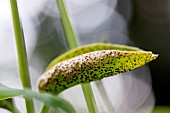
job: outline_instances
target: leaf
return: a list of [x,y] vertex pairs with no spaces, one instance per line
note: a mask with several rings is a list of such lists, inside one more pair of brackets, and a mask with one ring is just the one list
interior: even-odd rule
[[[46,70],[50,69],[51,68],[59,62],[66,60],[70,58],[72,58],[79,55],[86,53],[91,52],[98,50],[110,50],[108,49],[115,50],[120,50],[135,51],[142,51],[139,48],[128,46],[112,44],[106,43],[108,44],[104,43],[95,43],[97,44],[88,45],[76,48],[65,53],[53,60],[47,68]],[[113,111],[112,107],[110,105],[112,104],[108,103],[110,101],[105,101],[105,104],[109,105],[107,107],[112,111]],[[99,91],[99,92],[103,94],[105,94],[104,89],[101,91],[103,92]],[[107,100],[107,96],[104,96],[103,99],[106,100]],[[100,81],[98,81],[98,84],[102,84],[102,82]],[[100,91],[102,88],[104,87],[100,87]]]
[[59,107],[60,108],[67,112],[68,113],[75,113],[75,110],[68,102],[61,98],[54,96],[50,94],[44,93],[40,93],[34,92],[28,89],[23,90],[10,88],[4,87],[0,87],[0,99],[2,102],[2,99],[14,98],[13,97],[22,95],[26,98],[28,99],[32,99],[34,98],[45,103],[46,105],[51,106],[55,108]]
[[144,65],[145,64],[157,58],[158,55],[155,55],[151,53],[153,52],[141,51],[130,51],[110,50],[104,50],[100,51],[96,51],[84,54],[81,55],[58,63],[51,69],[50,69],[41,76],[38,84],[39,90],[48,92],[56,94],[58,94],[66,89],[76,85],[78,84],[87,83],[93,81],[102,79],[105,77],[107,77],[133,70]]
[[[18,113],[18,110],[14,104],[13,99],[11,98],[7,98],[9,99],[0,100],[0,108],[3,108],[10,111],[14,113]],[[0,87],[2,87],[6,88],[6,86],[0,83]],[[2,96],[3,96],[3,95],[2,94]]]
[[[152,111],[151,113],[170,113],[170,106],[155,106]],[[148,109],[146,108],[142,108],[140,109],[136,112],[134,113],[148,113]],[[150,109],[150,108],[149,107],[149,109]]]
[[153,109],[152,113],[169,113],[170,111],[170,107],[168,106],[157,106]]
[[52,61],[49,65],[46,70],[50,69],[51,68],[59,62],[66,60],[70,58],[72,58],[76,56],[90,52],[96,51],[99,50],[119,50],[134,51],[141,51],[141,49],[135,47],[122,45],[115,44],[103,43],[94,43],[96,44],[87,45],[80,47],[76,48],[65,53],[61,55]]

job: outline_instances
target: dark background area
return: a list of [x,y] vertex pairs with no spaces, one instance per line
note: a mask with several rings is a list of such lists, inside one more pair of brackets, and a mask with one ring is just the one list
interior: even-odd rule
[[163,1],[157,0],[133,0],[133,11],[132,18],[129,25],[130,31],[130,37],[134,42],[137,47],[143,48],[146,50],[151,50],[155,52],[156,53],[160,54],[158,59],[154,62],[150,63],[149,67],[150,67],[152,79],[152,86],[155,94],[156,100],[156,105],[170,105],[170,90],[169,92],[170,86],[170,76],[169,72],[170,68],[170,61],[169,59],[170,51],[170,10],[169,6],[170,0]]

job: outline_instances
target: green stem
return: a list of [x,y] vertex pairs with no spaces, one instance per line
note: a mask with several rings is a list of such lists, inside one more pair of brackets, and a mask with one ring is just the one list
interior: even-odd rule
[[50,107],[45,105],[44,103],[42,110],[41,109],[41,113],[47,113],[48,112]]
[[[65,34],[65,38],[66,37],[69,48],[70,49],[76,48],[77,46],[76,38],[72,28],[71,25],[66,9],[65,5],[64,0],[56,0],[58,7],[61,17],[61,20]],[[83,84],[81,85],[83,90],[87,105],[90,113],[96,113],[96,110],[97,106],[95,102],[94,97],[90,83],[86,83],[88,84]]]
[[[65,7],[64,0],[56,0],[57,4],[60,14],[61,18],[61,22],[63,26],[64,32],[67,42],[69,49],[72,49],[78,47],[77,45],[76,38],[71,25],[67,12]],[[97,111],[97,106],[95,102],[93,93],[90,83],[86,84],[83,84],[81,85],[83,90],[87,105],[88,108],[90,113],[96,113]],[[45,113],[48,108],[46,110],[45,104],[42,109],[41,113]]]
[[[72,49],[77,47],[77,45],[76,38],[71,25],[67,12],[65,7],[64,0],[56,0],[59,11],[60,12],[61,20],[63,27],[65,35],[69,49]],[[86,84],[83,84],[82,87],[86,101],[88,108],[90,113],[96,113],[97,106],[95,102],[94,97],[90,83]]]
[[65,35],[69,48],[70,49],[76,48],[77,46],[76,38],[71,25],[67,12],[65,7],[64,0],[56,0],[59,11],[60,12],[61,20],[63,27]]
[[[23,35],[21,26],[19,18],[18,9],[16,0],[10,0],[12,15],[14,31],[16,43],[17,52],[18,56],[18,60],[20,75],[21,81],[24,88],[31,88],[30,77],[28,68],[27,57],[25,45],[24,37]],[[34,108],[33,101],[25,99],[27,111],[27,113],[34,113]]]
[[88,108],[90,113],[98,113],[97,107],[93,93],[92,88],[90,83],[85,83],[87,84],[82,84],[82,87],[85,98],[87,105]]

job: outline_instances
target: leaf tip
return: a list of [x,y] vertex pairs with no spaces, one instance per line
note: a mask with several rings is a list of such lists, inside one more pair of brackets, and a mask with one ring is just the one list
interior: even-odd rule
[[152,54],[151,59],[151,61],[157,59],[157,57],[160,55],[158,54]]

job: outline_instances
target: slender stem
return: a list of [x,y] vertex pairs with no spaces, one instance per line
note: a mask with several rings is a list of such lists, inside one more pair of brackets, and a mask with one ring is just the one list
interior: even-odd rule
[[[20,22],[19,17],[17,4],[16,0],[10,0],[12,15],[14,31],[16,44],[17,52],[18,56],[18,60],[20,75],[21,81],[24,88],[31,88],[30,77],[28,67],[27,56],[26,51],[24,38]],[[27,113],[34,113],[34,108],[33,101],[25,99],[27,111]]]
[[[59,11],[61,16],[61,20],[63,27],[65,35],[69,49],[72,49],[77,47],[77,45],[76,38],[71,25],[66,9],[64,2],[64,0],[56,0]],[[90,113],[96,113],[97,106],[95,102],[94,97],[90,83],[86,84],[82,84],[82,87],[86,101],[88,108]]]
[[[69,49],[72,49],[77,47],[77,44],[75,35],[71,26],[71,25],[67,12],[65,7],[64,0],[56,0],[59,11],[61,16],[61,20],[63,27],[65,35]],[[82,84],[82,87],[86,101],[88,108],[90,113],[96,113],[97,111],[97,105],[96,105],[94,97],[90,83],[86,84]],[[40,113],[46,113],[48,110],[48,108],[46,108],[45,104],[42,109],[42,112]]]
[[59,11],[60,12],[61,20],[63,27],[65,35],[69,48],[70,49],[76,48],[77,46],[76,38],[71,25],[67,12],[65,7],[64,0],[56,0]]
[[85,83],[87,84],[82,84],[82,87],[86,101],[88,108],[90,113],[98,113],[98,111],[95,100],[92,90],[91,84],[89,83]]
[[41,109],[41,113],[47,113],[48,112],[50,107],[45,105],[44,103],[42,110]]

